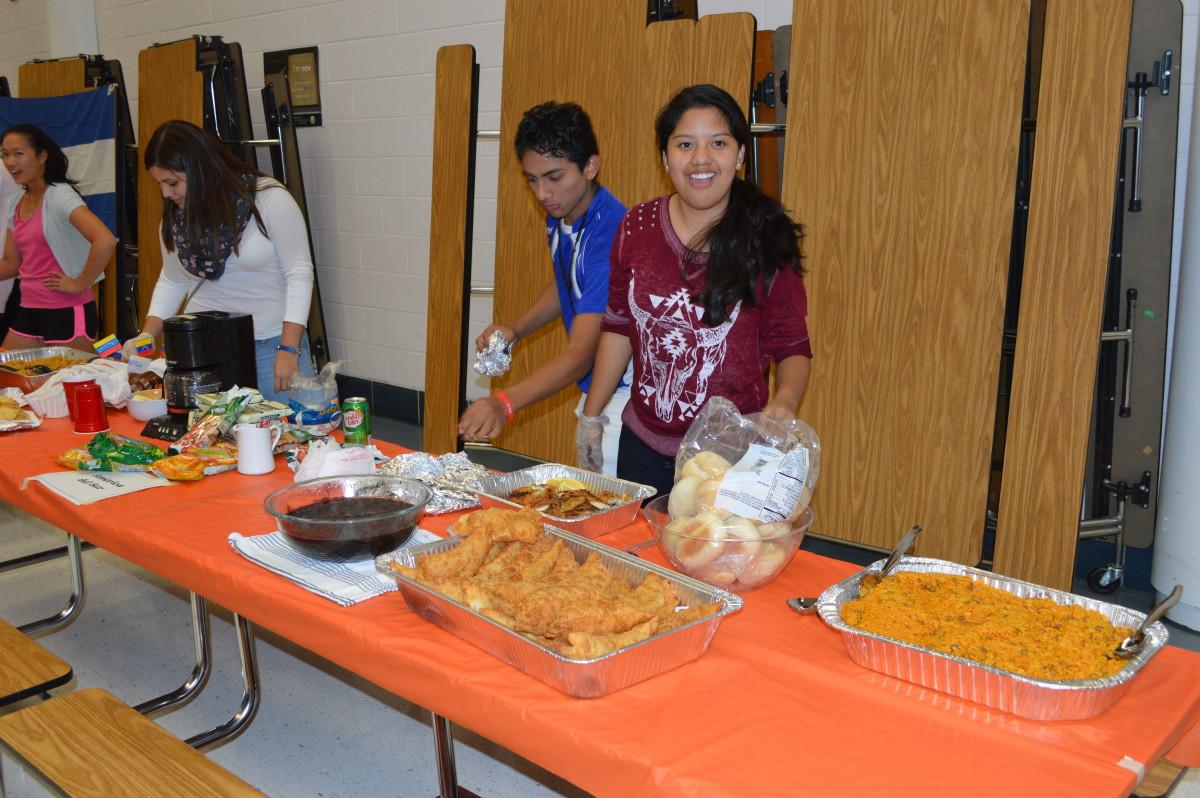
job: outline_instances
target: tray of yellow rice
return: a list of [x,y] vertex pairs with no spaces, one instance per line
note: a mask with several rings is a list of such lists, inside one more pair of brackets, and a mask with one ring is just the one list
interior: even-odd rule
[[823,621],[839,632],[850,658],[862,667],[1033,720],[1050,721],[1086,719],[1102,713],[1117,700],[1140,669],[1167,643],[1168,632],[1160,621],[1148,627],[1145,647],[1131,659],[1115,658],[1112,650],[1146,617],[1143,612],[941,560],[905,556],[888,577],[860,596],[860,581],[881,569],[882,559],[823,591],[816,609]]

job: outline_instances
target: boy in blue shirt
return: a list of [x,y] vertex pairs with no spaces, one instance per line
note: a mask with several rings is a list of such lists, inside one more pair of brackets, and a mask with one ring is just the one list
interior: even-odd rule
[[[512,324],[491,324],[476,340],[477,349],[483,349],[492,333],[498,330],[512,344],[557,318],[561,318],[569,338],[567,347],[520,382],[471,404],[459,421],[458,432],[466,440],[486,440],[495,437],[515,412],[550,396],[575,381],[586,397],[608,297],[610,250],[626,208],[596,180],[601,163],[596,138],[588,116],[577,104],[548,102],[528,110],[518,126],[514,145],[529,187],[546,212],[547,236],[554,276],[534,303]],[[603,462],[606,472],[614,472],[621,413],[629,397],[628,380],[624,380],[604,411]],[[594,465],[581,449],[581,466]]]

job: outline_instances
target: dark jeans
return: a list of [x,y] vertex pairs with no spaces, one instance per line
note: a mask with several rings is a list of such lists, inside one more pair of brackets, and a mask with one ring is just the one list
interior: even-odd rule
[[619,440],[617,471],[618,478],[652,486],[657,490],[659,495],[668,495],[674,485],[675,457],[660,454],[645,443],[626,425],[622,429]]

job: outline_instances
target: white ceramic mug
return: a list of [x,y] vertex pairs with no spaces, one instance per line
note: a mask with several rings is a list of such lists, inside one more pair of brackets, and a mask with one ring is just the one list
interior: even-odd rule
[[280,427],[261,427],[247,423],[234,425],[238,449],[238,459],[237,470],[244,475],[258,475],[270,473],[275,469],[274,448],[278,443],[282,432]]

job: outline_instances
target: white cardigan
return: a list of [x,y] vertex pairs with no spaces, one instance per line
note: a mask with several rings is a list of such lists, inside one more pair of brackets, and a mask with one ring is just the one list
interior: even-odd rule
[[[53,183],[47,185],[42,205],[42,222],[43,232],[49,247],[63,273],[70,277],[78,277],[83,271],[91,249],[91,244],[70,221],[69,217],[76,208],[85,204],[78,192],[69,184]],[[3,227],[12,229],[17,205],[25,195],[25,191],[17,191],[7,200]],[[96,283],[105,276],[102,271],[97,278]],[[4,238],[0,236],[0,244]]]
[[[299,207],[286,188],[273,179],[260,178],[255,203],[269,235],[263,236],[253,215],[243,230],[237,253],[228,257],[223,276],[217,280],[203,280],[184,311],[189,312],[212,310],[249,314],[253,317],[254,337],[259,340],[280,336],[285,321],[307,326],[313,283],[313,267],[305,223]],[[163,264],[147,314],[163,319],[174,315],[190,289],[200,280],[183,269],[176,252],[166,252],[159,227]]]

